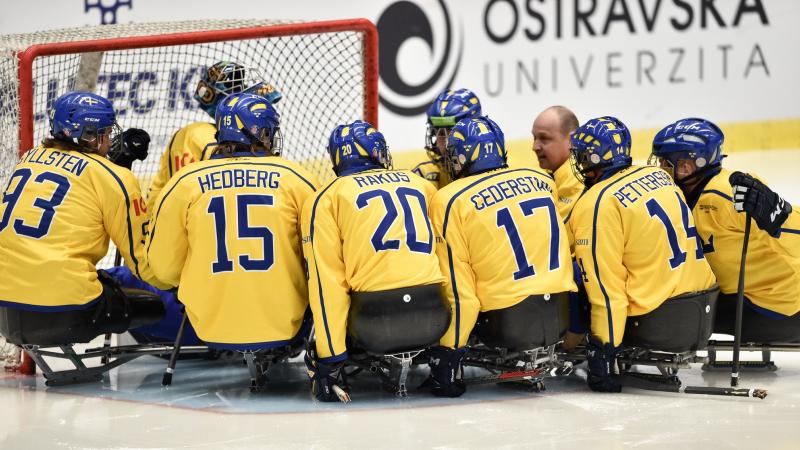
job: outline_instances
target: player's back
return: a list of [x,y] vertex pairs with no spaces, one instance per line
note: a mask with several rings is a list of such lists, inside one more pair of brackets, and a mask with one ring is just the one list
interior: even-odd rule
[[[735,211],[731,195],[733,191],[729,179],[732,172],[723,169],[707,182],[692,208],[698,231],[705,244],[706,256],[717,278],[722,294],[732,294],[737,292],[740,263],[746,215]],[[789,254],[778,245],[780,240],[784,240],[787,246],[797,242],[796,234],[789,232],[781,234],[777,239],[754,228],[750,238],[747,256],[745,279],[745,294],[748,299],[760,307],[786,315],[792,315],[800,311],[800,260]]]
[[[52,148],[38,147],[27,152],[15,168],[0,205],[0,271],[3,275],[3,281],[0,285],[0,301],[42,307],[55,311],[83,305],[97,298],[103,289],[97,278],[95,264],[107,253],[112,217],[120,220],[129,228],[126,234],[130,253],[135,254],[134,247],[141,244],[132,240],[130,228],[140,226],[129,216],[125,218],[130,204],[138,215],[145,215],[138,185],[130,172],[117,166],[99,155]],[[131,266],[135,273],[139,263],[134,256]]]
[[162,155],[159,162],[159,171],[155,174],[148,191],[147,204],[148,211],[151,210],[161,190],[173,175],[185,166],[208,158],[207,151],[209,144],[216,143],[215,134],[217,130],[213,123],[199,121],[188,124],[177,131],[172,137],[169,144]]
[[[555,181],[546,173],[530,169],[504,169],[459,179],[437,192],[432,209],[433,219],[437,229],[441,229],[450,257],[466,257],[474,275],[475,293],[480,301],[482,312],[513,306],[531,295],[574,291],[568,239],[564,226],[557,212],[553,194]],[[458,284],[452,288],[458,296]],[[448,272],[454,270],[451,263]]]
[[308,215],[313,228],[319,208],[332,210],[341,236],[346,281],[352,290],[366,292],[380,291],[410,286],[439,283],[442,279],[434,251],[434,239],[428,215],[429,205],[435,189],[429,182],[406,170],[393,170],[375,169],[337,178],[319,195]]
[[[630,166],[597,183],[581,197],[575,206],[570,220],[576,241],[575,255],[583,270],[593,270],[600,283],[585,283],[591,298],[602,298],[606,295],[626,295],[629,315],[640,315],[651,311],[667,299],[684,293],[700,291],[711,287],[715,280],[703,253],[702,244],[683,196],[667,173],[656,167]],[[603,263],[604,259],[617,262],[621,257],[622,265]]]
[[165,187],[156,202],[147,254],[156,276],[172,285],[179,285],[178,297],[186,304],[192,322],[202,340],[217,343],[242,344],[271,342],[289,339],[297,333],[307,305],[307,290],[299,232],[299,220],[303,204],[319,185],[315,177],[298,165],[278,157],[261,157],[248,156],[200,161],[179,171]]

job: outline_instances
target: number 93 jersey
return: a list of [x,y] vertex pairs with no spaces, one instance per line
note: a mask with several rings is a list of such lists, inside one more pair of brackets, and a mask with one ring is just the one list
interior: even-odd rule
[[308,305],[305,272],[303,267],[299,229],[299,221],[303,203],[319,186],[318,179],[297,164],[278,157],[241,156],[203,161],[184,167],[168,182],[155,202],[146,254],[155,275],[170,286],[179,286],[178,295],[199,337],[209,343],[244,349],[256,344],[278,343],[291,339],[298,331]]
[[437,253],[442,271],[446,278],[447,294],[453,313],[450,327],[441,340],[441,345],[457,348],[465,345],[480,312],[508,308],[533,295],[575,291],[568,239],[554,200],[554,182],[552,177],[542,172],[529,169],[505,169],[471,176],[457,180],[437,192],[432,203],[431,214],[437,238]]
[[315,322],[318,355],[325,360],[341,359],[346,355],[345,338],[351,291],[370,292],[441,283],[443,280],[434,251],[434,238],[428,215],[428,205],[436,189],[429,182],[407,170],[392,171],[378,169],[365,171],[335,179],[304,207],[303,218],[304,254],[309,266],[309,299]]
[[97,279],[96,264],[107,253],[109,237],[113,240],[127,265],[136,276],[158,287],[164,287],[155,280],[146,264],[143,251],[143,230],[146,214],[138,182],[130,171],[115,165],[100,155],[53,148],[38,147],[27,152],[12,172],[0,202],[0,271],[4,280],[0,285],[0,304],[39,311],[59,311],[84,308],[102,293],[102,285]]
[[568,223],[574,237],[575,254],[591,305],[591,333],[605,343],[621,344],[627,316],[638,316],[651,312],[669,298],[710,288],[715,282],[715,278],[704,256],[702,243],[683,195],[666,172],[656,167],[630,166],[593,185],[577,202]]

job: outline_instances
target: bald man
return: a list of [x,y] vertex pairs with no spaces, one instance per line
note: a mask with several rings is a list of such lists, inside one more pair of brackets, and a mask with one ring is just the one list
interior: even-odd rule
[[[533,122],[532,133],[534,139],[533,150],[536,154],[540,167],[553,175],[556,187],[556,205],[558,212],[565,224],[569,218],[572,208],[584,189],[584,185],[576,178],[568,161],[570,157],[570,135],[580,125],[574,113],[566,107],[560,106],[551,106],[542,111]],[[575,281],[579,288],[579,293],[570,293],[570,324],[564,340],[563,349],[570,351],[575,348],[583,339],[587,330],[588,322],[588,303],[580,276],[574,276]],[[575,273],[579,275],[580,271],[575,268]]]
[[557,190],[557,208],[560,215],[566,221],[575,202],[582,192],[584,188],[583,184],[575,177],[568,162],[570,155],[570,134],[580,125],[574,113],[566,107],[560,106],[551,106],[540,113],[533,122],[532,133],[534,139],[533,150],[536,154],[540,167],[551,173],[554,177]]

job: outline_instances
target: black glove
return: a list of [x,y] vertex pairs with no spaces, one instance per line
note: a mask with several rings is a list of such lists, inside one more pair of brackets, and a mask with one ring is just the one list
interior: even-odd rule
[[312,382],[312,392],[319,401],[328,402],[349,402],[350,398],[348,394],[337,385],[340,376],[340,372],[343,368],[344,364],[342,362],[330,364],[323,363],[318,360],[313,350],[307,350],[305,357],[305,361],[307,368],[308,374]]
[[431,372],[427,383],[430,387],[430,391],[434,396],[443,397],[459,397],[465,392],[466,388],[461,377],[461,360],[463,356],[463,352],[445,347],[438,346],[428,349],[429,363]]
[[729,180],[733,188],[733,200],[736,211],[749,213],[756,222],[758,227],[774,237],[779,237],[781,226],[792,212],[792,206],[760,181],[749,175],[738,171],[731,174]]
[[591,335],[587,344],[587,362],[589,371],[587,379],[588,386],[594,391],[599,392],[621,392],[622,385],[615,378],[614,368],[618,351],[611,343],[602,344]]
[[111,148],[108,153],[108,159],[120,166],[130,169],[134,160],[145,160],[148,154],[150,139],[149,134],[141,129],[131,128],[119,134],[112,140]]

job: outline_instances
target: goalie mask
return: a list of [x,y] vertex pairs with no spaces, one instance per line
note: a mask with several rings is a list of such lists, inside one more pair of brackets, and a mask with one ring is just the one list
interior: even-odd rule
[[454,180],[462,177],[500,168],[507,167],[507,152],[506,152],[503,132],[495,122],[485,116],[477,118],[465,118],[458,122],[450,133],[444,163],[445,167]]
[[337,126],[330,136],[328,150],[333,165],[333,169],[337,176],[347,175],[366,170],[379,168],[392,169],[392,160],[384,136],[370,124],[360,120],[351,123]]
[[430,159],[439,164],[443,163],[443,149],[439,149],[436,141],[440,138],[446,141],[452,129],[460,120],[465,118],[480,117],[482,113],[479,99],[473,92],[467,89],[448,90],[442,92],[426,111],[427,121],[425,144],[425,148]]
[[94,151],[99,151],[106,137],[109,146],[114,134],[120,133],[112,103],[104,97],[93,93],[81,91],[75,91],[63,95],[54,101],[50,114],[50,133],[56,139],[78,145]]
[[278,113],[267,99],[258,95],[242,93],[228,96],[218,106],[215,119],[218,130],[217,135],[217,144],[228,143],[234,143],[265,148],[271,150],[273,155],[279,155],[282,147],[282,142],[279,124],[280,117]]
[[631,136],[626,126],[618,119],[608,116],[589,120],[574,131],[570,139],[571,162],[574,174],[585,186],[590,187],[601,179],[602,175],[610,174],[630,166],[632,162],[631,153]]
[[[670,124],[657,133],[653,141],[649,164],[659,166],[671,174],[677,185],[681,186],[692,180],[706,177],[715,173],[713,169],[720,168],[723,156],[722,147],[724,140],[724,133],[713,123],[704,119],[694,118],[686,118]],[[681,176],[676,172],[683,172],[685,166],[681,167],[686,162],[693,164],[690,174]]]

